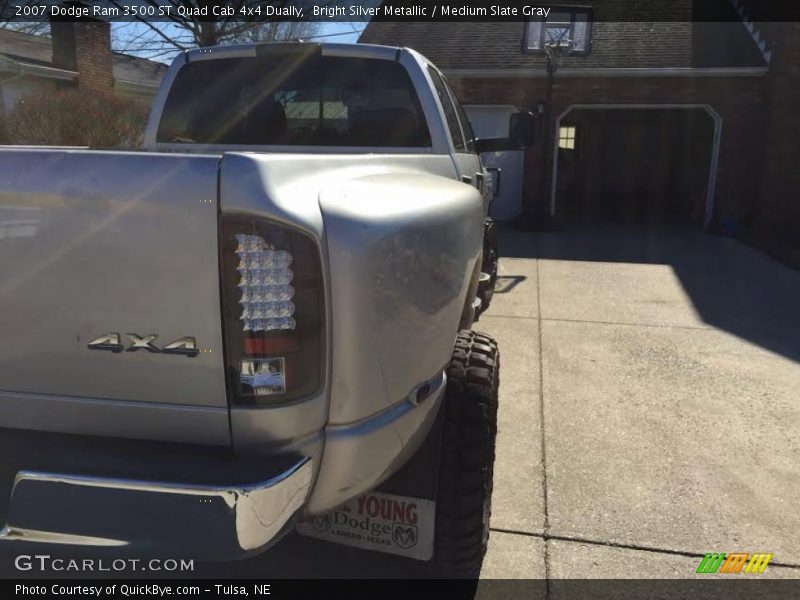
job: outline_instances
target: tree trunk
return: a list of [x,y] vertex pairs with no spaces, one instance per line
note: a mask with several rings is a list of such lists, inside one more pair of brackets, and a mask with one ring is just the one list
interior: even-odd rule
[[218,25],[213,22],[199,22],[197,31],[196,32],[196,42],[199,47],[205,47],[218,45],[219,41],[218,31]]

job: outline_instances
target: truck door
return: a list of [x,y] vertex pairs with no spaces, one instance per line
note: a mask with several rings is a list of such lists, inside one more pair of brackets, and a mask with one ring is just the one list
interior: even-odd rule
[[474,139],[471,127],[465,112],[458,101],[454,93],[442,75],[433,67],[429,65],[429,73],[442,106],[452,142],[454,160],[460,179],[464,182],[474,186],[479,189],[484,197],[485,206],[488,210],[488,188],[486,184],[486,173],[475,150]]

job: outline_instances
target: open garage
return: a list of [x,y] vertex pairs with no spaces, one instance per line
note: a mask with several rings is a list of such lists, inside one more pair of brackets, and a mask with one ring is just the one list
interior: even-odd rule
[[565,110],[556,124],[551,212],[560,219],[570,222],[605,222],[658,225],[705,225],[712,212],[712,203],[721,122],[715,111],[707,106],[654,105],[650,106],[576,105]]

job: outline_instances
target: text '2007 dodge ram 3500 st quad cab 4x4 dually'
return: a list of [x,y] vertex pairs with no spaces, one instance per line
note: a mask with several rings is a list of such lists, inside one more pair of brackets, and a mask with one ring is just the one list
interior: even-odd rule
[[295,525],[309,535],[336,539],[337,528],[363,525],[341,522],[334,510],[347,503],[375,525],[359,544],[432,561],[439,573],[472,575],[480,566],[487,540],[497,406],[498,358],[496,342],[469,329],[490,298],[497,258],[488,212],[490,185],[477,151],[526,147],[534,131],[530,113],[512,115],[509,139],[474,140],[464,112],[439,70],[413,50],[363,45],[286,43],[191,50],[176,58],[153,105],[142,153],[68,148],[5,148],[0,151],[0,320],[0,411],[2,543],[110,547],[117,551],[227,559],[261,552]]

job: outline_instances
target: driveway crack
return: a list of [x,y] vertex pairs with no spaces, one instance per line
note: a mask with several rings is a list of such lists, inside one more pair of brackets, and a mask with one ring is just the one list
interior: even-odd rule
[[[703,558],[707,553],[655,547],[651,546],[599,540],[574,536],[534,532],[502,528],[490,528],[495,532],[543,539],[545,543],[545,556],[547,560],[547,541],[551,540],[585,544],[661,554],[693,558]],[[770,566],[796,569],[800,569],[800,563],[790,563],[773,560],[769,562]],[[547,564],[544,570],[549,577]]]
[[[549,533],[548,488],[545,431],[545,417],[543,367],[542,315],[541,308],[541,297],[540,260],[536,258],[536,288],[538,343],[539,375],[539,386],[541,457],[542,471],[543,523],[543,534],[545,541]],[[546,592],[545,597],[549,598],[551,594],[549,585],[550,575],[550,567],[547,543],[544,543],[544,566],[546,585]],[[538,256],[539,239],[537,235],[536,242]]]

